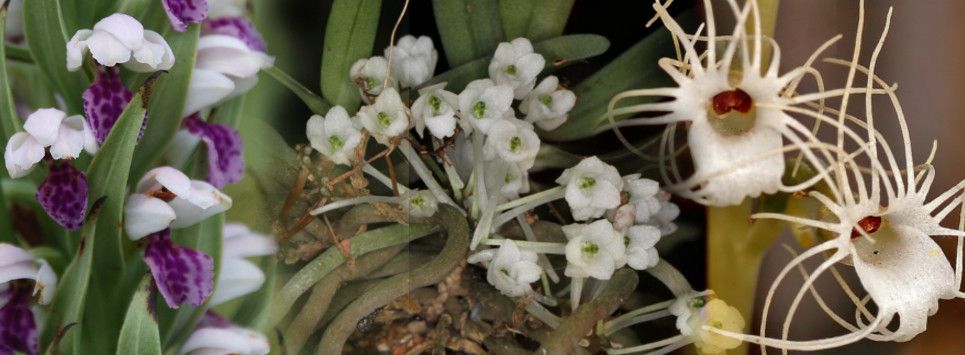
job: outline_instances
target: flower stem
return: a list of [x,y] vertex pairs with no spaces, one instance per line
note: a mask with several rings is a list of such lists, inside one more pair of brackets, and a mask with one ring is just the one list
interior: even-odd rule
[[435,179],[418,154],[407,140],[402,140],[399,146],[399,148],[417,174],[427,187],[440,202],[451,205],[460,211],[464,213],[459,206],[449,196],[439,183]]
[[274,66],[270,66],[261,70],[269,75],[299,97],[309,108],[315,114],[323,115],[331,108],[331,104],[303,85],[286,73],[280,69]]
[[341,200],[326,204],[310,212],[311,215],[320,215],[330,211],[342,208],[361,204],[382,202],[393,203],[397,203],[401,201],[397,196],[380,196],[370,195],[368,196],[363,196]]

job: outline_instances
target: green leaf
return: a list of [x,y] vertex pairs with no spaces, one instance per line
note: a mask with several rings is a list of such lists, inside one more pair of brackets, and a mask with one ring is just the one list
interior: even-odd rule
[[[568,121],[554,131],[542,132],[541,136],[553,141],[568,141],[582,139],[596,134],[597,129],[607,121],[606,114],[610,98],[625,90],[656,87],[669,85],[673,82],[656,64],[661,57],[674,57],[673,44],[669,32],[664,28],[660,28],[627,50],[604,67],[572,89],[576,95],[577,101],[575,108],[570,112]],[[692,22],[694,12],[686,12],[680,20],[684,24]],[[640,103],[654,101],[652,99],[644,99],[636,101],[630,100],[627,102]]]
[[[42,336],[42,344],[50,343],[61,329],[76,324],[73,329],[66,333],[59,343],[68,345],[78,350],[82,337],[78,335],[81,331],[81,321],[89,283],[93,268],[93,252],[91,247],[95,242],[98,211],[91,211],[81,233],[81,242],[77,254],[64,271],[58,283],[58,287],[50,308],[50,312]],[[58,344],[51,344],[47,352],[58,353],[54,348]]]
[[287,144],[282,136],[264,121],[252,117],[241,122],[240,130],[245,147],[258,147],[258,149],[244,149],[245,176],[240,183],[227,186],[224,191],[236,201],[245,201],[234,205],[226,212],[230,220],[244,221],[247,225],[255,230],[269,231],[272,227],[272,216],[277,216],[277,212],[292,186],[300,166],[297,160],[295,151]]
[[[609,46],[609,41],[604,37],[592,34],[575,34],[562,36],[542,41],[534,44],[534,51],[541,54],[546,58],[546,65],[542,73],[544,75],[550,73],[575,61],[596,56],[606,51]],[[442,82],[447,82],[447,91],[459,92],[470,82],[477,79],[488,77],[488,66],[493,54],[489,53],[485,57],[479,58],[454,68],[444,73],[437,75],[419,87],[423,87]]]
[[177,59],[169,74],[159,78],[154,90],[153,97],[148,108],[148,121],[145,135],[137,147],[136,156],[130,179],[139,179],[163,154],[180,127],[182,120],[182,110],[186,101],[186,95],[196,57],[196,49],[199,36],[199,25],[190,25],[186,32],[178,32],[167,29],[165,37]]
[[[8,141],[11,136],[18,131],[22,130],[22,125],[21,120],[17,114],[10,87],[10,80],[7,69],[6,56],[6,45],[0,47],[0,126],[2,126],[3,138],[4,142]],[[0,8],[0,39],[6,38],[5,33],[8,1],[4,0],[2,8]]]
[[24,32],[31,54],[37,64],[43,71],[47,79],[63,98],[72,114],[82,112],[82,92],[90,85],[90,80],[82,71],[68,72],[66,65],[66,42],[77,28],[65,28],[61,9],[58,0],[30,0],[23,3]]
[[145,276],[139,285],[131,301],[119,336],[117,352],[118,355],[136,354],[147,355],[158,355],[162,354],[158,324],[149,304],[152,295],[153,281],[150,276]]
[[73,0],[71,1],[60,1],[63,11],[63,21],[66,28],[72,30],[87,28],[92,28],[95,23],[101,19],[111,14],[116,7],[118,0],[85,0],[81,1]]
[[455,67],[492,53],[498,44],[504,39],[497,0],[433,0],[433,8],[436,21],[445,54],[450,67]]
[[[314,113],[320,115],[324,115],[332,105],[324,99],[316,94],[283,71],[275,66],[272,66],[261,70],[283,85],[300,98],[309,108]],[[349,69],[346,69],[344,74],[347,79]]]
[[500,12],[503,28],[507,39],[512,39],[520,37],[525,37],[533,41],[545,39],[561,35],[563,31],[575,0],[499,0]]
[[381,0],[334,0],[332,6],[325,32],[323,54],[321,66],[321,91],[323,96],[334,105],[340,105],[350,112],[354,111],[361,99],[356,87],[350,78],[349,71],[354,62],[362,58],[369,57],[372,53],[379,17],[381,5]]

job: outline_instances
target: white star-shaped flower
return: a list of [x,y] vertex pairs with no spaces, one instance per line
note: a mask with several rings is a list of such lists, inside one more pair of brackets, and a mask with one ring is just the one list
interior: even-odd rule
[[560,87],[558,78],[555,76],[548,76],[525,97],[519,106],[520,112],[526,115],[525,120],[534,124],[545,131],[550,131],[556,129],[567,121],[569,111],[573,108],[576,102],[576,95],[571,91]]
[[311,146],[337,164],[350,165],[355,158],[355,149],[361,141],[361,134],[360,129],[352,120],[342,106],[335,106],[328,111],[325,117],[314,115],[308,120],[306,130]]
[[487,263],[487,281],[507,297],[521,297],[533,291],[530,284],[539,280],[543,270],[537,264],[537,255],[533,252],[519,249],[515,242],[509,239],[504,239],[498,249],[490,249],[471,255],[467,262],[474,263]]
[[534,52],[531,42],[525,38],[517,38],[509,42],[504,42],[499,44],[491,61],[488,68],[490,77],[496,84],[510,86],[513,90],[515,99],[523,99],[534,87],[537,75],[542,71],[545,65],[545,60],[542,55]]
[[511,106],[513,101],[512,87],[504,85],[496,85],[491,79],[481,79],[470,82],[458,97],[460,122],[466,132],[476,129],[485,134],[489,132],[490,127],[499,119],[513,115]]
[[438,58],[438,54],[434,47],[433,42],[430,37],[424,36],[416,37],[411,35],[407,35],[398,39],[394,46],[385,49],[385,57],[388,58],[392,53],[392,77],[397,80],[401,88],[415,87],[425,82],[433,75]]
[[563,172],[556,182],[566,187],[565,198],[571,210],[575,220],[581,221],[600,217],[609,209],[617,208],[621,201],[621,191],[623,187],[623,181],[616,168],[603,162],[595,156],[583,160],[575,166]]
[[589,224],[574,224],[563,226],[562,230],[568,240],[565,249],[567,264],[565,271],[565,276],[579,278],[591,277],[602,280],[608,280],[616,270],[626,264],[626,249],[623,236],[613,228],[608,220],[599,220]]
[[88,50],[99,64],[108,67],[123,64],[129,69],[140,72],[147,72],[159,70],[168,70],[173,66],[175,59],[170,47],[161,35],[156,32],[144,29],[142,24],[132,17],[125,14],[115,13],[98,21],[92,29],[84,29],[77,31],[67,44],[67,67],[71,72],[80,68],[85,54]]
[[493,124],[486,138],[485,146],[487,158],[498,158],[511,163],[518,164],[522,170],[529,170],[534,164],[540,145],[540,140],[530,124],[516,119],[500,119]]
[[409,128],[409,122],[407,110],[398,93],[394,88],[388,88],[378,96],[374,104],[362,107],[358,112],[358,116],[362,124],[375,139],[380,143],[386,145],[390,145],[390,140],[403,134]]
[[444,90],[446,83],[439,83],[441,84],[432,85],[419,90],[419,98],[412,104],[412,117],[416,131],[421,137],[427,127],[432,136],[439,139],[454,136],[457,121],[456,116],[458,108],[458,96],[448,91]]

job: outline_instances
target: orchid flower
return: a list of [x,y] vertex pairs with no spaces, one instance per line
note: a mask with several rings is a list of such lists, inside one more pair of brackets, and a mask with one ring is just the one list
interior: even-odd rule
[[421,138],[426,127],[432,136],[439,139],[453,136],[455,134],[456,122],[456,115],[458,108],[458,96],[448,91],[444,90],[446,83],[441,83],[429,86],[419,90],[419,97],[412,105],[412,119],[417,133]]
[[680,296],[669,308],[670,313],[676,316],[676,326],[683,336],[688,337],[702,353],[715,354],[736,348],[742,343],[738,340],[729,338],[707,330],[707,327],[728,331],[739,331],[744,328],[745,321],[737,309],[716,298],[709,299],[695,292]]
[[[83,106],[87,122],[95,137],[98,144],[103,144],[117,120],[134,95],[124,84],[119,77],[118,68],[107,67],[99,70],[96,78],[83,94]],[[138,138],[138,140],[142,137],[148,122],[146,112]]]
[[418,190],[412,189],[401,195],[402,203],[409,216],[418,218],[429,217],[435,214],[438,209],[438,201],[431,192],[424,190]]
[[545,60],[542,55],[534,52],[531,42],[525,38],[517,38],[509,42],[503,42],[498,45],[488,68],[490,78],[498,85],[508,85],[513,89],[514,97],[521,100],[527,96],[535,85],[536,77],[543,69],[545,65]]
[[575,166],[564,171],[556,182],[565,187],[565,198],[571,210],[575,220],[580,221],[601,217],[609,209],[617,208],[620,204],[622,187],[624,183],[617,170],[594,156],[583,160]]
[[521,113],[525,114],[525,120],[534,124],[544,131],[551,131],[557,128],[567,121],[568,113],[574,106],[576,102],[576,96],[572,91],[561,88],[559,84],[559,79],[555,76],[548,76],[527,95],[523,100],[519,107]]
[[518,297],[526,295],[532,292],[531,283],[538,281],[543,270],[537,264],[537,256],[534,252],[522,250],[511,239],[503,239],[498,249],[490,249],[479,252],[469,257],[468,263],[485,263],[487,270],[487,281],[503,294],[510,297]]
[[180,32],[185,32],[189,23],[200,23],[207,18],[209,6],[206,0],[161,0],[164,9],[173,29]]
[[139,72],[146,72],[169,69],[173,66],[175,59],[170,47],[161,35],[156,32],[144,29],[142,24],[132,17],[125,14],[115,13],[97,22],[92,30],[84,29],[77,31],[67,44],[67,70],[74,71],[80,68],[85,54],[89,50],[96,62],[104,67],[112,67],[119,64],[125,65],[128,69]]
[[362,135],[357,123],[353,121],[343,107],[337,105],[330,109],[324,118],[318,115],[314,115],[308,120],[306,130],[308,138],[312,147],[337,164],[350,165],[355,158],[355,149],[361,142]]
[[36,317],[31,307],[34,300],[41,304],[47,304],[52,300],[58,278],[46,261],[36,258],[25,250],[10,244],[0,243],[0,354],[11,354],[21,352],[32,355],[38,353],[39,349]]
[[188,227],[219,213],[226,211],[232,204],[232,199],[213,186],[203,181],[191,180],[181,172],[171,167],[160,167],[151,170],[139,181],[133,194],[129,197],[124,209],[124,228],[131,240],[138,240],[148,235],[170,228],[178,229]]
[[661,236],[661,232],[657,227],[646,225],[636,225],[628,228],[624,237],[624,244],[626,248],[627,260],[627,264],[632,268],[638,270],[644,270],[657,264],[659,258],[657,250],[655,246]]
[[200,142],[204,142],[208,169],[206,180],[217,188],[222,188],[226,185],[239,182],[244,175],[243,144],[240,133],[236,130],[223,124],[206,122],[196,113],[185,118],[182,124],[184,128],[177,133],[174,143],[168,152],[169,161],[176,165],[182,165],[194,151]]
[[411,35],[407,35],[398,39],[394,46],[385,49],[385,58],[392,58],[392,77],[397,80],[401,88],[406,88],[415,87],[427,81],[433,75],[438,58],[438,54],[433,45],[432,39],[426,36],[421,36],[417,38]]
[[210,311],[205,314],[203,319],[178,352],[181,355],[237,354],[242,355],[264,355],[270,353],[270,345],[266,336],[254,330],[241,327],[228,321]]
[[489,132],[491,126],[499,119],[513,115],[511,106],[513,99],[512,87],[505,85],[496,85],[491,79],[479,79],[470,82],[458,96],[460,122],[464,130],[469,131],[476,129],[485,134]]
[[[785,186],[781,181],[785,168],[784,151],[798,149],[817,167],[825,165],[815,158],[808,142],[819,142],[812,132],[788,113],[799,110],[810,111],[797,106],[864,90],[850,87],[796,96],[796,84],[813,70],[809,63],[841,36],[834,38],[819,47],[806,64],[779,75],[780,49],[772,40],[761,35],[761,23],[756,1],[747,1],[742,10],[734,0],[727,1],[737,21],[731,36],[718,36],[711,2],[706,0],[707,37],[687,34],[658,1],[653,7],[670,32],[681,41],[685,53],[683,61],[665,58],[657,63],[677,83],[676,87],[633,90],[617,95],[611,102],[608,114],[613,128],[641,125],[669,124],[668,129],[688,121],[687,138],[695,170],[693,176],[671,184],[665,170],[664,178],[675,193],[707,205],[719,206],[736,205],[746,198],[783,191],[791,192],[806,188],[820,180],[819,176],[793,186]],[[613,109],[618,101],[633,97],[668,97],[672,100]],[[612,122],[614,116],[634,113],[658,113],[656,117],[640,118]],[[762,45],[769,41],[773,53],[765,69]],[[745,27],[749,13],[753,13],[753,33],[746,33]],[[705,52],[696,51],[696,42],[705,39],[708,44]],[[722,56],[718,56],[718,41],[726,42]],[[677,151],[665,144],[660,150]],[[785,138],[792,143],[789,149],[784,146]],[[829,124],[840,128],[840,124],[831,120]]]
[[388,88],[379,95],[374,104],[362,107],[358,113],[359,120],[369,133],[380,143],[384,145],[389,145],[391,140],[404,134],[409,126],[408,110],[402,101],[397,91],[393,88]]
[[384,57],[378,56],[360,59],[354,63],[350,69],[349,74],[352,81],[358,86],[361,95],[367,103],[382,93],[384,84],[387,83],[387,87],[395,88],[399,84],[390,76],[387,80],[388,72],[388,62]]
[[221,264],[219,279],[208,304],[212,307],[256,291],[263,286],[265,279],[265,274],[258,266],[246,259],[250,257],[272,255],[278,251],[278,245],[272,238],[252,231],[242,223],[225,223],[223,230],[223,244]]
[[491,126],[485,142],[485,153],[487,159],[497,158],[520,166],[521,170],[527,171],[534,165],[540,145],[540,139],[529,123],[515,119],[499,119]]
[[258,73],[262,69],[273,65],[274,59],[258,49],[254,49],[245,41],[250,39],[215,33],[201,36],[198,42],[197,57],[188,88],[187,100],[182,111],[184,116],[206,109],[226,100],[244,93],[251,89],[258,81]]

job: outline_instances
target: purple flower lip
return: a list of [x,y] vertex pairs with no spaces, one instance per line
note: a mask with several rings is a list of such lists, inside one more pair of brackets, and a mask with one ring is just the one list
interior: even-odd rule
[[31,309],[32,287],[18,283],[10,283],[8,288],[0,293],[0,299],[7,299],[6,303],[0,309],[0,354],[12,354],[16,351],[23,352],[29,355],[34,355],[38,353],[39,343],[36,323]]
[[[120,115],[133,97],[133,93],[121,81],[118,73],[119,69],[114,67],[100,69],[97,77],[83,94],[83,102],[84,112],[88,123],[98,143],[103,144]],[[147,122],[146,118],[142,124],[138,139],[143,135]]]
[[79,229],[84,221],[88,200],[88,182],[84,173],[73,167],[70,162],[62,162],[52,161],[50,165],[50,171],[48,175],[38,188],[36,195],[37,200],[51,218],[66,229],[73,231]]
[[214,269],[212,257],[199,251],[177,245],[173,241],[170,236],[170,228],[147,236],[148,243],[144,253],[144,258],[153,276],[158,289],[170,308],[179,308],[181,304],[187,303],[194,306],[201,306],[209,297],[213,291],[214,279]]
[[261,34],[257,31],[252,23],[246,17],[223,17],[204,22],[202,29],[203,34],[217,34],[231,36],[239,39],[246,43],[249,48],[256,51],[267,52],[267,47]]
[[207,18],[208,10],[208,5],[206,0],[162,0],[162,4],[168,17],[172,27],[177,31],[182,32],[186,30],[188,23],[200,23]]
[[207,181],[219,189],[226,185],[239,182],[244,175],[243,144],[239,132],[224,125],[205,122],[196,113],[184,119],[184,127],[190,134],[200,137],[205,144],[207,153],[208,169]]

